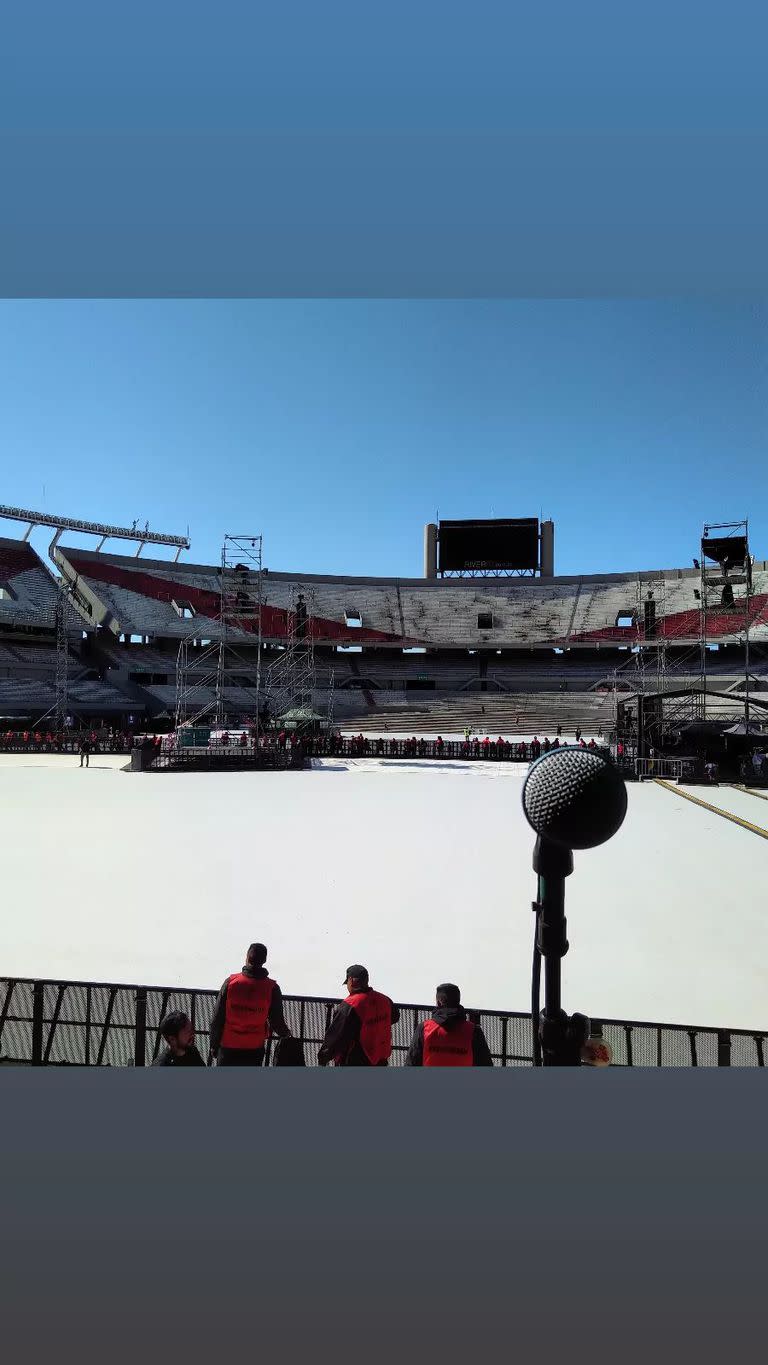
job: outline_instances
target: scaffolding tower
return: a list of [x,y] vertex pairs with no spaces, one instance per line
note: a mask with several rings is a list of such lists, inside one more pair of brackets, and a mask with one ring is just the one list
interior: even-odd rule
[[222,548],[219,578],[219,634],[216,640],[199,639],[199,630],[181,640],[177,656],[175,727],[203,722],[219,728],[244,719],[259,734],[260,715],[262,635],[261,620],[262,594],[262,535],[226,535]]
[[235,720],[246,721],[258,736],[261,716],[262,604],[263,584],[262,550],[264,541],[261,535],[227,535],[223,544],[221,566],[221,601],[220,612],[221,634],[216,686],[215,721],[220,728]]
[[62,579],[58,586],[55,611],[56,637],[55,705],[54,714],[55,734],[59,737],[63,735],[66,725],[68,713],[69,649],[68,615],[69,599],[69,592]]
[[[752,559],[749,548],[747,519],[738,522],[705,524],[700,543],[700,586],[698,593],[700,604],[700,681],[702,704],[702,719],[706,719],[708,656],[711,645],[724,634],[738,633],[744,648],[744,669],[745,673],[744,706],[745,729],[749,732],[750,712],[749,686],[752,573]],[[719,627],[713,631],[714,620],[719,618]],[[742,590],[742,595],[736,595],[733,589]]]
[[667,683],[667,652],[668,638],[666,632],[667,605],[666,596],[666,577],[663,572],[638,579],[636,593],[635,621],[637,632],[635,670],[639,691],[665,692]]
[[264,669],[263,688],[263,713],[270,722],[275,722],[290,711],[312,712],[316,687],[314,644],[315,628],[314,594],[310,587],[303,591],[295,588],[287,611],[285,642],[278,647],[276,655]]

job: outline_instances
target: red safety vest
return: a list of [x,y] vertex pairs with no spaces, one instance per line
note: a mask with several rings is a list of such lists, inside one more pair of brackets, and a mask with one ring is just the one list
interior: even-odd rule
[[241,972],[228,977],[225,1007],[225,1021],[221,1039],[222,1048],[259,1049],[265,1044],[268,1028],[268,1018],[275,982],[269,978],[254,979]]
[[467,1019],[448,1030],[431,1018],[425,1022],[423,1030],[423,1066],[473,1066],[473,1038],[475,1025]]
[[375,1066],[388,1059],[392,1050],[392,1002],[387,996],[372,990],[348,995],[345,1003],[355,1010],[361,1022],[360,1045],[371,1065]]

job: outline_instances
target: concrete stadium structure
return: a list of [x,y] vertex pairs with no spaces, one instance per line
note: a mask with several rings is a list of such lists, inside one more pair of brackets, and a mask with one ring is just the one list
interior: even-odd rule
[[[663,641],[667,668],[677,687],[694,686],[699,680],[700,606],[697,597],[698,571],[692,568],[547,578],[415,579],[328,576],[263,570],[260,589],[262,645],[268,657],[283,646],[298,592],[311,599],[310,629],[315,656],[315,704],[322,709],[333,677],[335,717],[344,726],[420,733],[459,732],[466,725],[491,733],[528,734],[555,724],[597,732],[611,728],[616,694],[637,689],[637,650],[647,644],[642,605],[651,593],[656,600],[655,638]],[[190,641],[191,678],[194,683],[196,641],[201,653],[220,637],[221,568],[90,551],[53,542],[54,574],[26,541],[0,540],[0,715],[10,718],[40,714],[53,702],[57,576],[68,586],[69,706],[73,715],[149,721],[172,716],[176,697],[176,664],[180,641]],[[708,685],[738,702],[744,679],[745,602],[737,596],[732,607],[708,615]],[[751,691],[768,699],[768,562],[753,561],[749,616]],[[245,672],[227,694],[232,709],[251,707],[258,647],[253,619],[234,629]],[[200,673],[199,704],[209,701],[210,679]]]

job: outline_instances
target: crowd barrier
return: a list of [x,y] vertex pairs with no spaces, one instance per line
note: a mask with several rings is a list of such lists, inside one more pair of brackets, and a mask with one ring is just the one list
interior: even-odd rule
[[[0,752],[5,753],[37,754],[41,753],[79,755],[82,736],[59,739],[53,737],[36,740],[32,737],[24,741],[23,735],[15,735],[11,737],[0,736]],[[129,755],[133,741],[129,736],[116,739],[97,740],[91,744],[91,755],[104,754]]]
[[[0,977],[0,1062],[21,1064],[131,1067],[151,1066],[163,1044],[157,1027],[170,1010],[182,1010],[193,1020],[202,1054],[207,1056],[207,1038],[217,993],[216,991]],[[617,1020],[592,1020],[612,1049],[614,1065],[635,1067],[764,1066],[767,1033],[741,1030]],[[496,1067],[527,1067],[532,1065],[532,1034],[529,1014],[480,1010],[469,1013],[483,1027]],[[292,1033],[303,1042],[307,1066],[316,1066],[317,1051],[336,1001],[329,998],[285,996],[285,1016]],[[415,1026],[429,1016],[430,1006],[401,1005],[401,1019],[393,1031],[392,1065],[403,1065]],[[268,1044],[266,1063],[272,1059]]]
[[[573,746],[573,740],[560,739],[558,745],[541,743],[491,740],[487,743],[479,739],[441,741],[421,738],[397,739],[378,737],[332,736],[322,735],[302,739],[305,756],[311,757],[341,757],[350,758],[365,757],[411,759],[451,760],[528,763],[551,749]],[[590,751],[610,757],[607,746],[595,746]]]

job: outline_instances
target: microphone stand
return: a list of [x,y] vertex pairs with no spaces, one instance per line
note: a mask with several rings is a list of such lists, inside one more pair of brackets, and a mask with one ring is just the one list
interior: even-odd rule
[[545,984],[545,1005],[537,1020],[535,1009],[532,1014],[532,1027],[537,1032],[544,1066],[577,1066],[581,1064],[581,1048],[590,1035],[590,1022],[583,1015],[575,1014],[570,1018],[563,1010],[561,1003],[561,960],[568,950],[567,929],[564,906],[565,898],[565,878],[573,872],[573,855],[571,850],[556,844],[539,835],[534,846],[533,869],[538,875],[537,901],[531,906],[536,914],[536,949],[544,960]]

